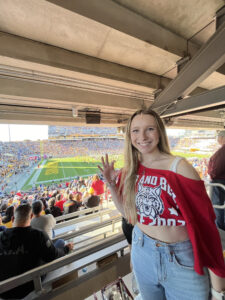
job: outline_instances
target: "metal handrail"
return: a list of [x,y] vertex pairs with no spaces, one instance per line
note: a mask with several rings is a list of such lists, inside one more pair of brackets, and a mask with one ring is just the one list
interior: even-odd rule
[[97,224],[93,226],[93,224],[86,226],[78,231],[76,229],[71,231],[71,229],[69,232],[65,233],[55,236],[52,240],[54,241],[58,239],[62,239],[66,240],[77,237],[78,236],[88,233],[107,226],[112,225],[115,223],[120,222],[122,218],[121,216],[118,216],[102,222]]
[[92,212],[99,210],[104,210],[102,206],[96,206],[96,207],[84,209],[71,213],[65,214],[61,216],[55,217],[56,221],[57,222],[61,221],[65,221],[67,219],[71,218],[78,217],[87,213]]
[[[71,263],[76,262],[77,264],[73,269],[73,271],[77,270],[81,268],[85,265],[87,265],[87,262],[83,262],[83,265],[77,262],[81,259],[96,253],[101,250],[105,250],[105,256],[104,254],[100,257],[103,258],[111,254],[121,250],[127,247],[127,242],[123,234],[120,233],[112,237],[107,238],[88,247],[84,250],[82,249],[55,260],[39,267],[35,268],[17,276],[12,277],[1,282],[0,283],[0,287],[1,293],[8,291],[14,288],[30,281],[34,281],[35,292],[41,294],[39,293],[44,293],[43,285],[41,280],[41,276]],[[93,257],[89,260],[89,264],[95,262],[97,257]],[[117,245],[118,243],[117,247],[110,248],[109,251],[106,251],[109,247]]]
[[106,214],[108,214],[113,210],[109,209],[105,209],[100,211],[99,211],[96,213],[89,214],[78,218],[73,218],[73,219],[62,222],[56,224],[54,228],[56,230],[60,228],[66,227],[72,225],[83,222],[88,220],[93,219],[97,217],[100,217],[102,220],[102,216]]
[[[225,190],[225,185],[224,185],[220,183],[213,183],[208,181],[204,181],[205,185],[210,186],[208,187],[212,187],[215,186],[220,187]],[[219,205],[213,204],[213,207],[219,209],[225,209],[225,202],[223,205]]]

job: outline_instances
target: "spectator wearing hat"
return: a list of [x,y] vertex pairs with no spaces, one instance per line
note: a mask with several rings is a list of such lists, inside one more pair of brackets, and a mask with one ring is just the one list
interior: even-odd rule
[[[225,130],[221,130],[218,134],[217,140],[220,146],[220,148],[214,153],[210,159],[208,167],[208,174],[210,175],[211,179],[211,183],[219,183],[224,185],[225,188]],[[213,186],[212,189],[212,197],[211,195],[213,205],[223,205],[225,201],[225,191],[222,187]],[[219,228],[223,230],[225,230],[225,213],[224,209],[220,209],[214,208],[216,216],[216,223]]]

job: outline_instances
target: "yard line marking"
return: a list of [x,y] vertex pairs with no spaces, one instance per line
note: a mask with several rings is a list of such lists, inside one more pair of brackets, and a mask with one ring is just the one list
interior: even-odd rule
[[62,169],[63,173],[63,177],[66,178],[63,165],[61,160],[60,162]]

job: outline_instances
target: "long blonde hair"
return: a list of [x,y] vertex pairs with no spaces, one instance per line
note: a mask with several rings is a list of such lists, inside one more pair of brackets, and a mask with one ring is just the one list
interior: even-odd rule
[[134,117],[141,114],[153,116],[155,120],[159,136],[159,140],[158,147],[159,151],[163,153],[170,154],[170,150],[165,128],[164,123],[156,112],[150,109],[137,110],[133,115],[132,115],[128,121],[126,129],[125,141],[124,158],[124,167],[122,173],[121,183],[123,183],[123,200],[125,215],[129,223],[135,225],[137,221],[137,217],[135,200],[136,188],[136,178],[138,170],[138,164],[140,160],[140,154],[136,148],[132,145],[131,140],[130,130],[132,121]]

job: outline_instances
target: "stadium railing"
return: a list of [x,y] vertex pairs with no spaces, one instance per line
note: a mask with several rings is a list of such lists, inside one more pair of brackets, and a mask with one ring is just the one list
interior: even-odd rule
[[111,210],[115,209],[115,205],[113,204],[111,204],[104,208],[102,205],[91,208],[88,208],[77,211],[73,213],[66,214],[55,218],[57,223],[61,222],[62,221],[67,221],[65,220],[69,219],[82,216],[82,215],[86,215],[86,214],[95,212],[97,211],[101,213]]
[[[86,226],[85,226],[81,229],[78,230],[74,229],[62,234],[56,235],[52,240],[54,241],[58,239],[62,239],[66,240],[78,237],[87,233],[94,232],[94,231],[99,229],[106,228],[111,225],[112,227],[112,231],[111,229],[110,232],[114,232],[114,227],[116,223],[121,222],[122,218],[121,215],[117,215],[119,216],[108,219],[110,220],[103,221],[94,225],[93,224]],[[104,239],[106,237],[106,233],[109,232],[109,230],[99,234],[100,235],[104,235]],[[92,239],[97,236],[93,236]]]
[[[38,299],[45,300],[54,298],[58,295],[65,300],[70,299],[82,300],[91,295],[100,289],[105,285],[111,282],[120,276],[124,276],[130,272],[129,267],[129,252],[124,256],[124,249],[128,247],[128,245],[123,234],[120,233],[112,237],[107,238],[102,241],[98,241],[85,249],[79,250],[56,260],[52,262],[39,267],[22,274],[0,282],[0,293],[8,291],[29,281],[33,281],[34,285],[34,291],[30,299]],[[121,253],[116,262],[113,262],[103,267],[97,268],[88,273],[73,279],[66,283],[54,288],[54,282],[86,266],[94,263],[115,253]],[[44,281],[41,280],[41,276],[47,273],[47,275]],[[71,294],[73,294],[73,298],[71,298]]]
[[[204,181],[204,182],[207,188],[208,186],[209,188],[209,189],[208,193],[211,200],[212,196],[212,187],[215,186],[219,187],[225,190],[225,186],[223,184],[219,183],[212,183],[208,181]],[[224,231],[219,228],[218,229],[218,230],[220,234],[222,245],[223,249],[225,249],[225,231]],[[217,209],[225,209],[225,203],[222,205],[214,205],[213,203],[213,207]]]
[[[205,181],[205,185],[209,187],[210,188],[209,192],[209,196],[211,200],[212,187],[215,186],[219,187],[225,190],[225,185],[224,185],[220,183],[212,183],[208,181]],[[225,209],[225,203],[222,205],[213,205],[214,208],[221,209]]]
[[54,228],[54,230],[56,230],[62,228],[68,227],[72,225],[78,224],[92,219],[99,218],[99,221],[102,222],[103,220],[103,216],[111,213],[112,211],[112,209],[106,209],[99,211],[96,213],[94,213],[79,217],[80,218],[75,218],[71,219],[72,218],[72,214],[68,214],[70,219],[71,220],[69,220],[62,222],[56,224]]

